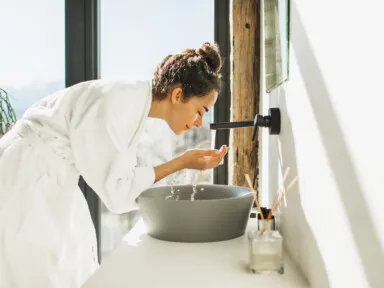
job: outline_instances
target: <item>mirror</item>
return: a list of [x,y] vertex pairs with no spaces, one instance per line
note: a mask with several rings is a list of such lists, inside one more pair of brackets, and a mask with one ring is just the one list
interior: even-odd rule
[[288,80],[289,72],[289,4],[290,0],[264,0],[264,40],[265,62],[265,74],[266,90],[268,94],[272,90]]

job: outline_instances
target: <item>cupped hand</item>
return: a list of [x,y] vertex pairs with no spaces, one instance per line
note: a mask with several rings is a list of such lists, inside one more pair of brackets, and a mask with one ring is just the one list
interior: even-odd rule
[[184,168],[189,169],[203,170],[215,168],[220,165],[220,164],[230,148],[224,145],[219,150],[215,149],[216,150],[189,150],[184,153],[181,157],[184,165]]

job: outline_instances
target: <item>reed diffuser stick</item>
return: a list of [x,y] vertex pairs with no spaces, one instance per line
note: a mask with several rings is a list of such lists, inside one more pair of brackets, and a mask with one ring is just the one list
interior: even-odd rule
[[277,203],[277,204],[275,208],[275,209],[279,206],[283,198],[284,199],[287,195],[288,191],[290,190],[297,181],[298,179],[297,175],[288,185],[287,189],[286,189],[281,197]]
[[[278,188],[277,192],[276,192],[274,200],[272,204],[271,209],[269,213],[267,218],[268,220],[271,219],[272,215],[272,211],[278,201],[278,200],[280,196],[280,192],[279,194],[280,189]],[[283,178],[283,188],[285,184],[285,182],[289,174],[291,168],[288,166],[285,171]]]
[[[287,190],[286,188],[283,194],[279,199],[275,205],[275,207],[272,207],[268,216],[267,221],[270,220],[273,214],[276,209],[280,204],[282,199],[284,199],[287,195],[288,192],[293,186],[297,181],[298,177],[296,176],[288,185]],[[261,235],[263,235],[266,229],[264,228],[262,232],[261,231]]]
[[[296,176],[288,185],[287,190],[286,188],[283,194],[276,203],[274,208],[273,206],[271,210],[271,212],[270,210],[271,214],[271,216],[276,209],[277,209],[281,202],[287,195],[288,192],[293,186],[297,181],[298,177]],[[269,215],[268,216],[269,218]]]
[[264,220],[264,217],[260,206],[256,196],[256,192],[253,188],[251,180],[249,175],[247,174],[245,174],[246,181],[247,181],[250,188],[255,194],[254,201],[255,199],[255,203],[259,212],[261,216],[262,220]]

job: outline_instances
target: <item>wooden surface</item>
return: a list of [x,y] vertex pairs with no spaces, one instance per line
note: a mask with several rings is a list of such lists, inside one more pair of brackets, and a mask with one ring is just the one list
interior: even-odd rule
[[[231,121],[253,121],[255,114],[259,112],[259,101],[260,95],[259,91],[260,79],[260,20],[259,18],[260,4],[258,0],[233,0],[232,21],[233,26],[232,31],[233,40],[232,84]],[[254,175],[258,176],[258,142],[254,143],[252,141],[253,128],[240,128],[231,130],[231,144],[232,152],[230,155],[230,166],[232,185],[247,185],[245,179],[245,173],[249,174],[252,180],[254,180]],[[254,187],[257,188],[257,180]]]

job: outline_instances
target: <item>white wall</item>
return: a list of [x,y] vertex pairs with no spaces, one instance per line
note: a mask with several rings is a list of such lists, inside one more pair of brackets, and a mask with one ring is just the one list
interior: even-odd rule
[[382,1],[320,0],[291,0],[291,28],[290,79],[286,84],[272,92],[268,99],[264,99],[264,104],[269,102],[270,107],[279,106],[282,110],[282,131],[280,136],[263,135],[263,157],[269,159],[269,182],[263,185],[274,195],[283,172],[287,166],[292,167],[288,181],[298,174],[299,182],[288,194],[287,207],[282,209],[282,230],[288,250],[313,287],[324,288],[328,287],[345,288],[384,287],[384,130],[383,125],[384,95],[383,91],[384,79],[384,5]]

